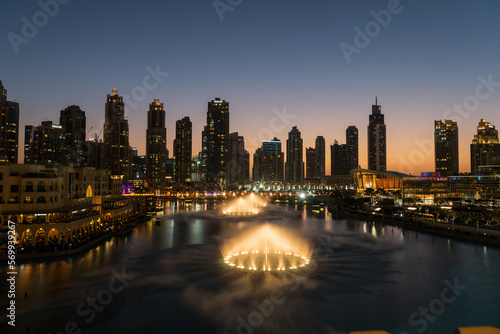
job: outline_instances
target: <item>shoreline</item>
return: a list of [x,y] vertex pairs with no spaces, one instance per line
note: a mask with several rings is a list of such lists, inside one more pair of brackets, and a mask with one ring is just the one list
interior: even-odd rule
[[420,220],[400,220],[393,217],[378,215],[372,215],[356,211],[351,211],[336,209],[328,209],[332,214],[336,214],[362,220],[368,222],[373,221],[417,231],[439,236],[477,243],[490,245],[500,247],[500,230],[493,230],[481,228],[478,230],[474,227],[463,225],[454,225],[434,222],[418,219]]
[[[28,262],[36,260],[54,259],[55,258],[72,256],[93,249],[107,241],[115,237],[123,236],[129,234],[136,227],[138,223],[146,222],[148,220],[147,217],[142,217],[131,221],[129,226],[123,230],[119,231],[114,231],[107,234],[102,235],[87,243],[79,247],[69,250],[60,251],[44,252],[24,254],[16,254],[15,262]],[[0,261],[7,261],[9,255],[5,254],[0,256]]]

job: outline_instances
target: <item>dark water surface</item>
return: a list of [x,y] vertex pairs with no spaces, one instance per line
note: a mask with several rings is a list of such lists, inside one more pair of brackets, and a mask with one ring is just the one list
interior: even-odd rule
[[[500,327],[500,249],[362,221],[332,217],[328,212],[303,210],[302,216],[293,217],[288,210],[281,219],[268,222],[296,231],[315,249],[310,269],[297,273],[250,273],[228,269],[221,264],[220,244],[224,239],[251,225],[266,223],[266,218],[255,220],[218,219],[213,213],[199,214],[207,206],[166,203],[164,214],[135,228],[130,235],[112,239],[92,250],[75,257],[20,264],[17,278],[17,325],[14,332],[28,333],[77,333],[80,329],[85,333],[344,333],[354,330],[384,329],[392,333],[452,333],[457,326],[490,325]],[[3,278],[1,291],[6,291],[6,282]],[[1,269],[4,278],[7,271],[4,265]]]

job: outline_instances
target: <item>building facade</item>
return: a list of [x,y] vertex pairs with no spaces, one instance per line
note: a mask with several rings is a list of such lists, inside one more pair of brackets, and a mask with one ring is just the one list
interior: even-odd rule
[[288,134],[287,145],[285,169],[285,182],[290,183],[299,183],[303,182],[304,178],[304,172],[303,149],[303,141],[301,137],[301,133],[295,125]]
[[346,144],[339,144],[337,140],[335,140],[333,146],[332,144],[330,148],[331,152],[331,176],[343,176],[350,175],[351,170],[359,168],[359,160],[358,133],[358,129],[354,126],[349,126],[346,130]]
[[112,229],[118,229],[125,223],[133,218],[133,207],[128,200],[122,197],[122,185],[121,177],[113,177],[108,170],[97,170],[93,168],[53,167],[35,164],[26,165],[18,164],[0,166],[0,186],[1,190],[0,205],[0,226],[6,227],[9,220],[16,223],[16,241],[25,247],[35,247],[41,249],[68,249]]
[[94,138],[90,138],[86,140],[83,147],[83,151],[82,158],[84,167],[92,167],[98,169],[104,169],[103,147],[104,147],[102,139],[98,139],[97,134]]
[[254,155],[253,176],[253,181],[268,182],[284,182],[284,154],[281,148],[281,142],[276,136],[273,140],[263,141],[261,148],[257,149]]
[[316,158],[316,152],[314,148],[310,147],[309,147],[305,149],[306,161],[306,178],[307,180],[311,180],[315,178],[315,172],[316,166],[315,162]]
[[314,158],[314,174],[313,178],[322,179],[325,177],[325,140],[323,136],[318,136],[315,141]]
[[497,131],[493,125],[482,118],[477,128],[477,134],[475,135],[470,147],[471,165],[471,174],[476,175],[478,174],[480,166],[485,166],[500,165],[500,144],[498,134],[498,129]]
[[435,171],[444,176],[457,175],[459,174],[459,149],[458,126],[456,122],[452,120],[446,120],[443,122],[436,119],[434,129],[435,159]]
[[128,121],[124,118],[125,107],[122,96],[118,95],[118,91],[114,88],[111,95],[107,95],[107,101],[105,105],[105,113],[104,134],[103,149],[104,167],[110,170],[113,175],[124,175],[124,180],[128,179],[130,166],[129,126]]
[[191,169],[192,147],[192,124],[189,117],[184,117],[184,118],[176,122],[176,137],[174,141],[174,156],[175,160],[174,177],[176,183],[184,183],[191,182]]
[[43,121],[40,125],[35,128],[29,154],[30,158],[30,163],[35,164],[44,164],[50,166],[65,166],[67,159],[66,141],[65,136],[65,131],[62,126],[54,124],[52,121]]
[[330,146],[331,154],[331,176],[348,175],[350,170],[347,166],[347,148],[346,144],[339,144],[337,140],[335,140],[333,145]]
[[154,102],[150,103],[148,114],[148,121],[146,133],[146,184],[148,188],[155,189],[161,189],[165,187],[166,183],[166,144],[167,132],[165,124],[165,120],[166,114],[164,108],[164,104],[159,102],[157,97]]
[[372,107],[372,113],[369,117],[368,134],[368,169],[376,171],[387,171],[386,136],[386,127],[384,118],[384,114],[381,113],[381,107],[378,103],[376,97],[376,103]]
[[206,158],[206,178],[207,182],[214,182],[222,189],[226,187],[227,183],[227,167],[229,159],[229,103],[219,98],[218,97],[208,103],[206,134],[207,157]]
[[346,130],[346,163],[349,169],[350,170],[359,168],[359,134],[358,130],[356,126],[349,126]]
[[36,128],[35,126],[31,125],[25,125],[25,131],[24,138],[25,136],[24,143],[24,164],[28,164],[32,163],[32,157],[30,151],[34,136],[34,132]]
[[229,184],[242,184],[246,183],[249,179],[249,169],[250,163],[249,152],[245,148],[244,137],[238,135],[238,132],[234,132],[229,134],[229,148],[229,159],[228,170]]
[[[147,167],[147,155],[138,155],[138,149],[133,147],[131,159],[132,171],[130,179],[130,183],[137,187],[145,187]],[[164,170],[166,175],[166,167]],[[165,162],[166,165],[166,159]]]
[[17,163],[18,161],[19,128],[19,105],[17,102],[7,101],[7,91],[3,86],[2,82],[0,80],[0,163]]
[[65,132],[66,164],[68,166],[82,167],[84,165],[83,160],[83,154],[86,137],[86,119],[85,112],[81,110],[79,106],[73,105],[60,111],[60,119],[59,123],[63,128]]

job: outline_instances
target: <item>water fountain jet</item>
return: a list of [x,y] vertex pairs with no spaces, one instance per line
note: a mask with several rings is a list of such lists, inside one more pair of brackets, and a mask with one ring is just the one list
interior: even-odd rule
[[266,201],[262,199],[258,196],[253,194],[253,193],[246,197],[241,197],[237,199],[232,201],[226,205],[222,211],[223,215],[240,216],[251,216],[259,214],[261,211],[261,209],[267,205]]
[[305,267],[310,264],[310,260],[311,250],[308,243],[302,238],[287,229],[269,224],[265,224],[243,231],[238,235],[225,241],[222,246],[223,259],[226,266],[240,270],[272,272],[294,271]]

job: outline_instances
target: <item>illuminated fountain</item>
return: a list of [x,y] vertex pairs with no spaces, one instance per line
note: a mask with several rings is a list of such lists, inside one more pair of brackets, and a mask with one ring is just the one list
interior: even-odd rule
[[225,206],[222,212],[224,215],[243,216],[250,216],[259,214],[262,208],[266,206],[266,201],[262,200],[259,196],[252,194],[244,198],[239,198],[231,202]]
[[222,246],[222,252],[226,266],[237,269],[251,271],[270,271],[277,272],[301,269],[309,265],[310,261],[311,250],[307,242],[286,229],[272,225],[266,224],[244,231],[239,235],[226,241]]

